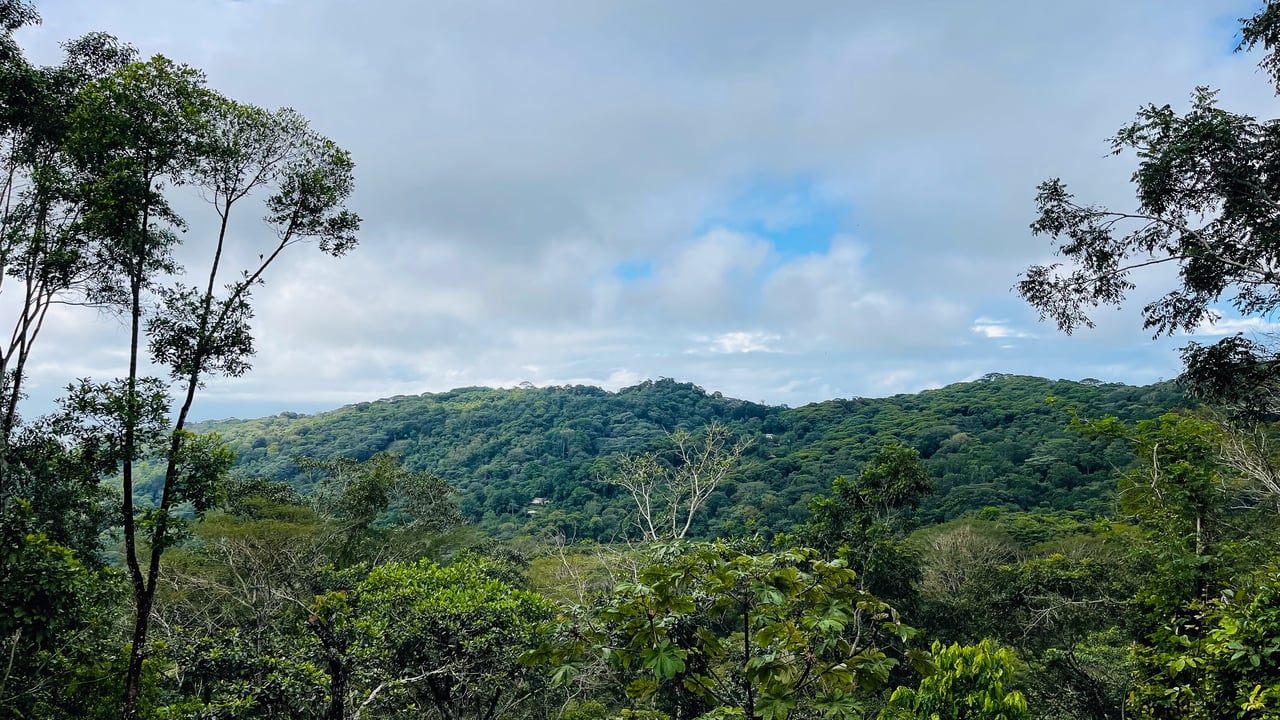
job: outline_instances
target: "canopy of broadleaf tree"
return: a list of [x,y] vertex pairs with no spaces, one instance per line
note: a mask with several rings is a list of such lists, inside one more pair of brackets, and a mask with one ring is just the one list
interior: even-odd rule
[[[1218,106],[1216,91],[1200,86],[1192,93],[1190,109],[1179,114],[1171,105],[1147,105],[1110,140],[1113,154],[1134,153],[1139,160],[1133,179],[1138,203],[1131,209],[1115,210],[1078,201],[1059,178],[1041,183],[1037,199],[1039,214],[1031,230],[1052,237],[1055,250],[1066,262],[1030,267],[1016,287],[1020,294],[1067,333],[1093,324],[1089,310],[1102,305],[1120,305],[1135,286],[1135,272],[1161,264],[1177,267],[1177,283],[1143,308],[1144,326],[1158,336],[1191,331],[1220,319],[1227,308],[1247,318],[1271,319],[1280,305],[1280,121],[1231,112]],[[1184,380],[1195,390],[1250,418],[1280,411],[1280,353],[1273,342],[1239,333],[1208,346],[1193,342],[1184,348]],[[1257,15],[1244,20],[1239,51],[1261,46],[1268,50],[1261,64],[1280,92],[1280,3],[1269,1]]]

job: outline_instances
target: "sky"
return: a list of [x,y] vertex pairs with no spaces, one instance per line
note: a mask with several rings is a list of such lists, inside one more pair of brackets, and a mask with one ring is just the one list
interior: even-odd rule
[[[1036,184],[1060,176],[1082,200],[1119,207],[1132,206],[1132,157],[1109,157],[1107,140],[1146,102],[1184,107],[1197,84],[1218,88],[1225,108],[1275,118],[1276,99],[1254,56],[1233,53],[1238,17],[1253,14],[1257,1],[1146,0],[822,1],[701,0],[697,2],[422,0],[38,0],[43,24],[17,35],[31,60],[56,64],[60,41],[98,30],[205,71],[211,88],[243,102],[295,109],[355,157],[357,190],[349,205],[364,218],[359,249],[338,261],[304,246],[280,262],[256,295],[257,357],[248,376],[210,380],[193,410],[196,418],[253,417],[468,386],[591,384],[613,389],[665,376],[747,400],[795,406],[825,399],[913,392],[999,372],[1144,384],[1177,376],[1183,336],[1152,341],[1136,311],[1169,277],[1141,276],[1130,308],[1099,311],[1095,329],[1062,336],[1010,291],[1026,266],[1051,260],[1050,240],[1030,235]],[[51,317],[33,358],[27,412],[42,411],[74,377],[114,377],[124,368],[127,333],[122,319],[70,307]],[[194,197],[178,201],[191,226],[183,253],[197,267],[216,216]],[[256,209],[234,227],[245,248],[269,238]],[[1229,316],[1204,335],[1271,327]]]

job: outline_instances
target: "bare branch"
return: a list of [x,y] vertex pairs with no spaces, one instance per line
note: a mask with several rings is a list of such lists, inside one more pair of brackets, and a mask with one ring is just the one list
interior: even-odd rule
[[636,522],[644,542],[656,542],[662,539],[681,539],[687,536],[698,513],[721,483],[736,466],[742,455],[752,445],[749,440],[741,439],[731,443],[731,432],[723,425],[713,422],[700,434],[695,436],[682,429],[667,435],[674,447],[671,465],[665,464],[655,452],[624,458],[618,472],[608,478],[607,482],[625,488],[631,493],[637,509]]
[[448,668],[438,668],[415,676],[386,681],[375,687],[366,698],[355,710],[351,716],[350,720],[359,720],[366,709],[384,689],[403,686],[418,682],[435,675],[445,674]]

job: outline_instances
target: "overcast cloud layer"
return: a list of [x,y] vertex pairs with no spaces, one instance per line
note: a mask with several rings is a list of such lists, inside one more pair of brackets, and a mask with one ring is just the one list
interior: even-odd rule
[[[1064,338],[1009,292],[1022,268],[1048,259],[1048,241],[1028,234],[1036,183],[1060,175],[1083,199],[1129,205],[1131,159],[1106,157],[1106,140],[1145,102],[1183,106],[1196,84],[1221,88],[1225,106],[1274,118],[1275,100],[1253,57],[1231,54],[1236,18],[1253,13],[1257,2],[1178,0],[823,2],[459,2],[299,0],[48,0],[37,3],[45,23],[18,36],[34,61],[55,63],[58,42],[97,29],[206,71],[211,87],[242,101],[295,108],[356,157],[358,190],[351,206],[365,218],[360,249],[340,261],[300,252],[281,265],[258,296],[259,355],[248,377],[211,382],[195,410],[200,417],[251,416],[473,385],[590,383],[612,388],[663,375],[745,399],[795,405],[824,399],[912,391],[998,372],[1144,383],[1177,375],[1180,338],[1152,343],[1133,311],[1100,313],[1098,329]],[[118,374],[126,341],[120,321],[81,311],[52,319],[31,377],[32,408],[46,405],[72,377]],[[193,205],[191,243],[211,215]]]

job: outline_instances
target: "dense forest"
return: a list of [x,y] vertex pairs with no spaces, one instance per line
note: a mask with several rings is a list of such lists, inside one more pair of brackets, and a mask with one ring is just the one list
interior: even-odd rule
[[920,518],[925,524],[947,520],[985,508],[1055,511],[1082,518],[1105,515],[1114,505],[1115,470],[1128,464],[1131,450],[1120,439],[1088,436],[1070,428],[1073,417],[1148,420],[1187,404],[1173,383],[1141,388],[1095,381],[1075,382],[992,374],[980,380],[916,394],[877,399],[835,400],[792,409],[733,400],[672,379],[649,382],[612,393],[591,387],[492,389],[472,388],[364,403],[308,417],[290,413],[255,420],[202,423],[198,429],[217,432],[236,454],[238,472],[290,482],[305,492],[308,475],[296,459],[342,457],[363,461],[382,451],[398,455],[408,469],[442,477],[457,488],[460,511],[490,535],[506,539],[547,529],[576,539],[621,540],[629,534],[634,505],[626,491],[607,482],[621,457],[669,450],[668,433],[719,424],[750,444],[734,470],[708,500],[693,535],[705,538],[788,532],[808,518],[808,501],[829,492],[834,477],[855,475],[880,448],[897,443],[916,449],[934,482],[933,493],[921,501]]
[[[0,0],[1,262],[17,308],[0,366],[0,719],[105,718],[172,720],[437,718],[441,720],[1086,720],[1280,717],[1280,354],[1271,339],[1235,334],[1186,345],[1179,381],[1144,387],[999,375],[906,396],[833,400],[790,409],[745,402],[666,378],[611,392],[591,387],[472,388],[364,403],[321,414],[191,423],[192,403],[209,381],[251,371],[255,293],[306,248],[337,259],[355,248],[362,220],[345,207],[355,185],[352,157],[293,110],[270,111],[217,93],[200,72],[98,32],[66,42],[58,65],[31,64],[13,34],[40,18],[23,0]],[[1058,179],[1041,184],[1032,233],[1048,236],[1062,262],[1028,268],[1016,291],[1065,332],[1089,325],[1095,307],[1124,303],[1134,270],[1167,263],[1169,290],[1141,309],[1148,331],[1187,332],[1230,312],[1263,320],[1280,311],[1280,123],[1228,112],[1202,87],[1185,113],[1149,105],[1112,140],[1112,150],[1137,155],[1135,210],[1080,204]],[[28,413],[23,393],[50,308],[65,305],[119,317],[120,377],[75,380],[53,413]],[[1280,3],[1268,2],[1241,26],[1240,48],[1267,50],[1261,68],[1280,90]],[[204,218],[171,201],[177,187],[208,201]],[[230,231],[244,213],[263,217],[262,238]]]

